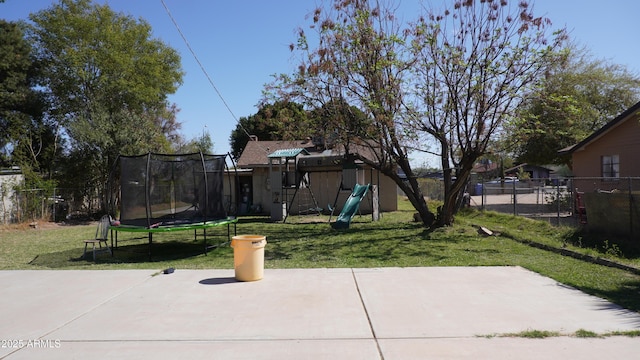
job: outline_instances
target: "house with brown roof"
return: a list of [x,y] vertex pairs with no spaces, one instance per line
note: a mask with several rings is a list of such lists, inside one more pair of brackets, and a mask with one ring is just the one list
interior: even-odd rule
[[281,214],[295,214],[328,213],[335,204],[334,214],[338,214],[356,183],[373,185],[373,191],[363,199],[360,205],[360,213],[371,214],[376,208],[380,211],[397,211],[397,187],[395,182],[378,171],[359,161],[346,161],[344,152],[339,149],[326,149],[322,144],[316,143],[311,139],[291,141],[249,141],[238,160],[239,214],[248,213],[272,214],[272,219],[279,220]]
[[640,153],[640,102],[639,102],[577,144],[558,151],[562,154],[571,155],[573,176],[577,178],[601,178],[583,181],[577,186],[581,191],[610,190],[618,189],[622,178],[635,177],[640,177],[640,161],[637,160]]
[[573,185],[576,191],[584,201],[586,212],[586,223],[590,230],[601,231],[626,235],[637,235],[640,231],[640,210],[638,206],[640,186],[640,162],[638,158],[640,151],[640,101],[579,143],[559,151],[559,153],[571,155],[574,178]]

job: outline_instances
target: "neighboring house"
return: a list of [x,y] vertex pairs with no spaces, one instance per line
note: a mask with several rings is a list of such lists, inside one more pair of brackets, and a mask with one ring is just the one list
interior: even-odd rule
[[497,178],[501,176],[500,168],[499,164],[487,159],[483,159],[482,161],[475,164],[472,170],[472,183],[480,182],[483,180],[491,180]]
[[5,224],[16,221],[15,216],[18,204],[15,202],[16,198],[14,188],[15,186],[20,184],[24,181],[24,177],[19,168],[13,168],[9,169],[0,169],[0,223]]
[[483,187],[481,184],[488,181],[499,178],[501,175],[501,169],[498,163],[496,163],[488,159],[483,159],[483,160],[475,164],[471,172],[468,189],[467,191],[472,195],[481,195],[483,191]]
[[640,162],[637,157],[640,152],[640,101],[579,143],[559,151],[559,153],[571,155],[573,176],[577,178],[603,178],[597,180],[585,181],[576,186],[580,191],[611,190],[618,189],[621,185],[626,188],[626,184],[621,184],[619,178],[640,177]]
[[575,145],[562,149],[558,153],[571,155],[572,163],[572,170],[575,177],[573,184],[575,190],[583,194],[584,203],[586,210],[586,221],[589,229],[634,236],[640,233],[640,209],[637,204],[640,199],[640,181],[632,178],[640,178],[640,162],[637,157],[640,152],[640,101],[582,141]]
[[[313,214],[321,210],[326,213],[336,204],[334,215],[338,214],[350,194],[354,183],[377,185],[377,204],[380,211],[397,211],[397,194],[395,182],[369,166],[357,161],[354,167],[344,162],[344,154],[337,149],[326,150],[310,139],[293,141],[249,141],[237,162],[238,171],[238,184],[240,191],[238,210],[240,214],[249,212],[274,215],[274,211],[281,211],[282,203],[286,203],[290,214]],[[374,196],[371,192],[360,204],[360,213],[371,213],[374,205]],[[273,180],[272,173],[282,175],[282,186],[272,186]],[[281,159],[286,159],[285,163],[280,164]],[[295,192],[295,201],[291,201]]]
[[521,172],[527,173],[529,175],[529,179],[548,179],[551,177],[552,169],[544,166],[532,165],[525,163],[513,167],[505,170],[505,174],[508,176],[517,176]]

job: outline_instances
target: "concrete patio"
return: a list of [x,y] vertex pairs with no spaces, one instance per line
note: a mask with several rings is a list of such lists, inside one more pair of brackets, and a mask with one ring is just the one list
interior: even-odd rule
[[[580,329],[601,333],[640,329],[640,315],[581,292],[519,267],[427,267],[422,268],[326,269],[265,270],[265,278],[255,282],[235,282],[233,270],[177,270],[171,274],[147,270],[91,271],[0,271],[0,334],[2,359],[176,359],[541,359],[556,358],[571,359],[636,358],[640,349],[640,339],[620,336],[601,338],[576,338],[569,335]],[[499,336],[529,330],[555,331],[565,335],[543,339]]]

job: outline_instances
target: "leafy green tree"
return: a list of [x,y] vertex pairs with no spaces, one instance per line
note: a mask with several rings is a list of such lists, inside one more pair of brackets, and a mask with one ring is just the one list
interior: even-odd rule
[[[0,166],[19,165],[25,180],[10,186],[18,190],[41,189],[38,193],[30,191],[21,205],[29,219],[36,219],[43,215],[42,198],[51,197],[56,183],[51,177],[58,148],[57,129],[49,124],[45,113],[46,101],[44,94],[36,89],[39,77],[39,67],[32,54],[31,47],[24,37],[23,23],[14,23],[0,20]],[[3,190],[7,190],[9,186],[7,183]]]
[[554,67],[544,76],[538,89],[527,97],[517,116],[507,126],[506,139],[518,161],[541,165],[548,164],[567,164],[571,159],[558,155],[558,150],[579,142],[640,100],[640,77],[632,73],[625,67],[592,58],[587,50],[572,45],[567,50],[565,62]]
[[284,101],[277,101],[271,104],[267,103],[262,104],[257,113],[248,117],[241,117],[236,127],[232,132],[229,139],[232,157],[237,160],[242,153],[251,136],[255,136],[260,140],[275,140],[294,139],[300,136],[310,136],[304,126],[308,121],[307,115],[302,105],[294,102]]
[[45,99],[42,93],[34,89],[37,84],[39,68],[32,55],[31,48],[25,38],[20,24],[0,20],[0,76],[0,165],[18,164],[24,167],[29,167],[39,171],[39,162],[50,163],[55,152],[52,140],[55,130],[48,126],[44,117]]
[[338,146],[342,146],[345,150],[348,157],[354,140],[364,138],[362,132],[369,128],[371,122],[365,113],[358,108],[350,105],[343,99],[333,99],[326,103],[321,105],[321,107],[314,109],[310,112],[308,124],[304,125],[312,135],[322,138],[325,148],[332,148]]
[[182,124],[177,121],[177,115],[180,111],[176,104],[172,104],[164,108],[166,109],[162,112],[153,120],[156,126],[160,128],[160,133],[164,135],[165,139],[166,139],[168,148],[170,148],[179,142],[178,140],[181,136],[179,131],[182,127]]
[[[68,153],[82,154],[76,158],[85,162],[83,169],[96,189],[103,189],[112,163],[120,153],[128,154],[169,148],[169,134],[162,133],[166,128],[160,126],[168,111],[167,95],[175,92],[182,80],[182,73],[179,53],[152,36],[151,27],[146,21],[115,12],[107,5],[94,4],[89,0],[62,0],[49,8],[30,15],[32,23],[31,39],[35,45],[39,61],[43,63],[43,85],[50,94],[52,106],[48,113],[67,134],[71,148]],[[65,174],[65,178],[72,178],[71,174]]]
[[194,153],[201,152],[206,154],[210,154],[214,152],[214,144],[209,133],[207,132],[203,132],[202,136],[193,138],[187,141],[179,140],[179,142],[174,145],[174,149],[176,153]]

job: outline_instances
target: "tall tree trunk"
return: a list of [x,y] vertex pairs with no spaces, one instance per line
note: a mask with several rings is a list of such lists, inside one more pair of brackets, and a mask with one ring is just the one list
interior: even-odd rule
[[407,177],[407,181],[408,185],[401,180],[401,184],[409,188],[407,190],[403,189],[409,200],[418,213],[422,222],[426,227],[430,227],[434,224],[436,217],[429,209],[424,195],[414,174],[407,157],[402,157],[397,160],[398,166],[403,170]]
[[445,175],[445,193],[443,206],[439,208],[437,222],[438,226],[452,226],[454,221],[454,216],[459,208],[467,184],[470,176],[472,167],[466,165],[457,172],[455,181],[452,181],[451,172],[450,170],[448,176]]
[[416,210],[422,222],[426,227],[430,227],[434,224],[436,216],[429,209],[425,198],[420,188],[416,178],[412,177],[408,177],[407,182],[400,181],[398,184],[400,188],[404,192],[408,199]]

